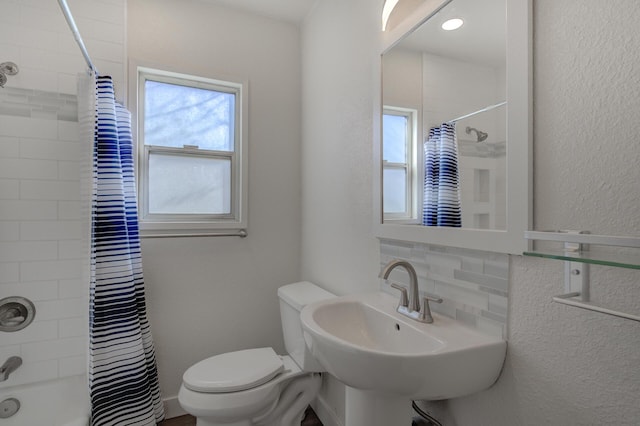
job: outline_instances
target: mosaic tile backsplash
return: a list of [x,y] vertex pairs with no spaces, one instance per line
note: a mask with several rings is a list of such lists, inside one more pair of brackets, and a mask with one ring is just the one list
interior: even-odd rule
[[[509,262],[508,255],[502,254],[415,243],[381,240],[381,268],[390,261],[396,258],[408,260],[415,268],[418,276],[420,292],[438,296],[443,299],[443,304],[431,304],[432,311],[454,318],[489,334],[506,338],[506,330],[508,307],[508,290]],[[400,268],[396,268],[389,279],[407,285],[408,275]],[[397,291],[381,280],[381,290],[397,295]]]

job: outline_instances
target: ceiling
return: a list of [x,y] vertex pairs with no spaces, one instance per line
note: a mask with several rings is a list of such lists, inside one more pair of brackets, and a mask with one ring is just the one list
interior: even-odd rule
[[258,14],[299,24],[301,23],[310,11],[317,0],[200,0],[213,4],[217,4]]
[[[411,48],[486,64],[504,64],[505,41],[505,0],[455,0],[425,25],[402,42],[403,48]],[[216,4],[298,24],[302,22],[319,0],[199,0],[207,3]],[[466,22],[463,28],[450,34],[444,34],[435,23],[445,18],[455,16],[465,17]],[[390,19],[402,19],[424,0],[400,0]]]

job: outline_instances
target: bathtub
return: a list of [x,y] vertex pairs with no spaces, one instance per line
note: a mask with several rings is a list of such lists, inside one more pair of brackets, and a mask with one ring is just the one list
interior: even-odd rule
[[16,414],[9,418],[4,419],[0,418],[0,426],[89,426],[89,402],[86,376],[82,375],[55,380],[0,389],[0,403],[8,398],[16,398],[20,403],[20,409]]

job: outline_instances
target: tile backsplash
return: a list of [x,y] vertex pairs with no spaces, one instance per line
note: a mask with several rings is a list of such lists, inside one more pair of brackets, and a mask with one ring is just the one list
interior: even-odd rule
[[[509,261],[508,255],[488,252],[416,243],[382,240],[380,245],[381,255],[381,267],[393,259],[398,258],[408,260],[415,268],[418,276],[420,292],[440,296],[443,300],[443,304],[431,304],[431,309],[435,312],[454,318],[482,331],[505,338],[508,308],[508,295]],[[407,274],[399,267],[392,274],[390,279],[407,285]],[[381,290],[394,294],[399,293],[381,280]]]

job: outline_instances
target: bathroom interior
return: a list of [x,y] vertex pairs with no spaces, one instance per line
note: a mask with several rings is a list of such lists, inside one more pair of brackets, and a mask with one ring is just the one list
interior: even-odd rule
[[[462,63],[447,69],[447,52],[422,54],[417,62],[400,51],[404,37],[442,12],[461,9],[466,0],[399,0],[384,32],[380,29],[384,0],[70,0],[66,1],[98,74],[112,76],[116,99],[130,109],[135,128],[138,66],[207,78],[246,82],[247,204],[243,236],[140,235],[146,299],[165,419],[187,415],[178,398],[185,370],[211,356],[254,348],[273,348],[277,354],[286,354],[278,290],[285,285],[308,281],[338,298],[382,292],[397,302],[401,296],[379,274],[394,259],[406,260],[415,267],[420,292],[442,298],[442,303],[430,303],[435,319],[432,328],[451,320],[480,335],[507,342],[498,379],[478,391],[450,398],[405,398],[382,415],[386,424],[409,424],[417,414],[411,402],[442,425],[636,425],[640,423],[640,243],[640,151],[637,140],[640,129],[640,31],[640,5],[634,0],[620,0],[611,4],[593,0],[500,0],[515,12],[502,19],[506,69],[484,73],[492,65]],[[16,356],[23,362],[0,382],[1,426],[87,425],[88,285],[84,274],[88,253],[83,241],[88,219],[82,194],[86,141],[80,135],[78,82],[88,66],[56,0],[3,0],[0,13],[0,63],[5,64],[0,92],[0,299],[22,297],[33,302],[34,322],[19,331],[0,330],[0,364]],[[462,229],[434,228],[388,219],[383,211],[383,170],[380,145],[383,108],[391,103],[413,108],[425,118],[420,135],[430,126],[503,101],[508,103],[457,124],[461,159]],[[329,372],[322,375],[322,384],[311,405],[324,426],[361,426],[371,404]],[[386,62],[394,56],[433,72],[427,76]],[[593,248],[583,262],[568,262],[577,241]],[[564,255],[542,255],[543,248],[566,242]],[[399,268],[390,275],[394,281],[409,285],[410,277]],[[495,209],[469,216],[474,200]],[[592,235],[535,231],[578,230]],[[19,399],[20,409],[14,416],[5,415]],[[455,74],[464,87],[448,87]],[[496,0],[475,1],[487,10]],[[431,88],[432,98],[422,95],[423,88]],[[595,248],[604,244],[603,259]],[[464,17],[467,28],[475,18]]]

